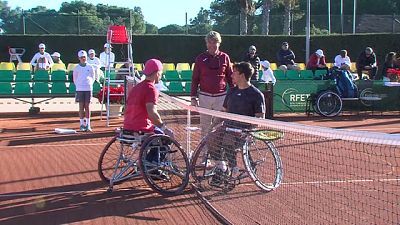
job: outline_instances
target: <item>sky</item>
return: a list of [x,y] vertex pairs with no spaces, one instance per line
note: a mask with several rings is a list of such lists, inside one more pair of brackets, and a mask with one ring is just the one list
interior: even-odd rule
[[[85,2],[95,5],[99,4],[119,6],[120,7],[133,8],[136,6],[140,7],[144,16],[145,21],[151,24],[153,24],[160,28],[170,24],[185,25],[185,14],[187,11],[189,24],[190,19],[196,17],[201,7],[209,10],[210,3],[214,0],[115,0],[111,1],[99,0],[90,0]],[[46,6],[46,8],[58,10],[63,2],[71,2],[71,0],[49,0],[45,1],[41,0],[8,0],[8,5],[13,9],[19,7],[26,10],[40,6]]]

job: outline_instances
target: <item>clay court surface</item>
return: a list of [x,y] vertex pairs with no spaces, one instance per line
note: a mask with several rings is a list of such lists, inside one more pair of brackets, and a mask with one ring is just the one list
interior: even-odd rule
[[[155,193],[140,179],[133,180],[118,186],[112,194],[106,193],[106,185],[100,181],[97,171],[97,161],[102,149],[114,134],[114,129],[122,124],[122,119],[112,119],[110,128],[105,126],[105,121],[101,121],[98,115],[94,116],[92,121],[94,133],[81,133],[70,135],[59,135],[54,133],[54,128],[78,128],[77,113],[41,113],[35,116],[30,116],[25,113],[2,113],[0,117],[0,180],[0,224],[166,224],[216,224],[220,223],[198,198],[189,186],[184,194],[172,197],[165,197]],[[316,203],[324,200],[312,195],[310,187],[302,186],[290,191],[293,185],[288,182],[281,186],[279,190],[263,195],[251,184],[244,184],[227,195],[220,195],[215,192],[204,193],[218,209],[224,215],[236,224],[253,224],[268,220],[284,224],[296,223],[300,221],[307,222],[307,216],[312,217],[312,210],[299,215],[289,206],[299,198],[308,199],[306,203],[309,207],[317,209]],[[301,114],[276,115],[277,119],[319,126],[400,134],[400,114],[397,112],[389,114],[376,114],[364,113],[352,115],[343,115],[333,119],[329,119],[316,116],[307,117]],[[240,207],[242,203],[249,204],[249,199],[255,199],[255,210],[246,211]],[[286,214],[292,217],[292,221],[282,220],[277,216],[283,208],[287,210]],[[296,174],[296,170],[302,169],[298,163],[294,162],[295,167],[287,170],[285,174]],[[262,211],[265,204],[272,206],[272,202],[276,207],[270,207],[268,212]],[[324,185],[316,185],[320,190],[324,192]],[[281,143],[282,152],[285,152],[285,143]],[[288,175],[286,181],[297,179]],[[328,215],[326,221],[321,221],[321,224],[332,220]],[[224,205],[234,205],[237,207],[224,207]],[[348,192],[341,197],[348,198]],[[281,153],[284,161],[286,153]],[[325,207],[330,208],[328,204],[321,204]],[[307,167],[304,176],[308,176]],[[364,204],[361,199],[360,208]]]

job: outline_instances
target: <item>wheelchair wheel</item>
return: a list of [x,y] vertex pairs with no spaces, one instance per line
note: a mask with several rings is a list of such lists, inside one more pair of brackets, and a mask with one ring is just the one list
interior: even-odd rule
[[366,89],[362,90],[359,97],[360,97],[360,102],[365,106],[369,107],[373,105],[373,101],[369,100],[364,100],[367,99],[369,98],[367,97],[374,97],[375,95],[375,93],[374,93],[372,88],[364,88]]
[[138,158],[138,149],[132,149],[131,145],[122,143],[116,139],[118,137],[114,137],[105,147],[102,152],[99,159],[98,164],[98,172],[101,179],[108,184],[113,177],[113,184],[119,184],[135,176],[139,175],[137,162]]
[[271,191],[277,188],[280,184],[282,180],[283,174],[283,168],[280,155],[273,142],[259,140],[254,138],[250,138],[245,144],[243,150],[243,161],[248,173],[256,186],[265,191]]
[[139,156],[139,163],[145,182],[155,191],[164,195],[173,195],[182,193],[188,184],[189,180],[189,161],[184,151],[178,142],[168,136],[159,134],[155,134],[146,139],[142,146]]
[[330,91],[325,91],[327,92],[323,92],[317,97],[316,104],[317,110],[322,116],[329,117],[333,117],[339,114],[342,109],[342,101],[339,95],[334,92]]

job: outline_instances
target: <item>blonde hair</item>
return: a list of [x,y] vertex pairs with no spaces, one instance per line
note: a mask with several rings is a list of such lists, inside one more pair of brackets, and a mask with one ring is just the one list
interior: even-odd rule
[[217,43],[221,43],[222,41],[220,33],[219,33],[215,31],[210,31],[206,36],[205,38],[206,42],[208,40],[213,40],[217,42]]

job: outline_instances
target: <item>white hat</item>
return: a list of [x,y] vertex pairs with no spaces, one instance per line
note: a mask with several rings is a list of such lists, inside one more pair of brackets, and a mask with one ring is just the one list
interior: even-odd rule
[[41,43],[41,45],[40,43],[38,47],[40,48],[44,48],[45,50],[45,44]]
[[315,52],[318,56],[323,57],[324,56],[323,51],[324,50],[319,49]]
[[80,58],[81,57],[85,57],[83,56],[87,57],[87,52],[83,50],[80,50],[78,53],[78,57]]
[[266,60],[262,61],[259,63],[263,66],[261,67],[268,68],[270,67],[270,62]]
[[104,48],[113,48],[111,44],[107,43],[105,43],[104,46]]
[[51,56],[60,58],[61,57],[60,53],[56,52],[54,52]]
[[253,50],[256,51],[256,47],[253,45],[252,44],[249,48],[249,51]]
[[93,49],[89,49],[88,52],[88,54],[95,54],[95,50]]

